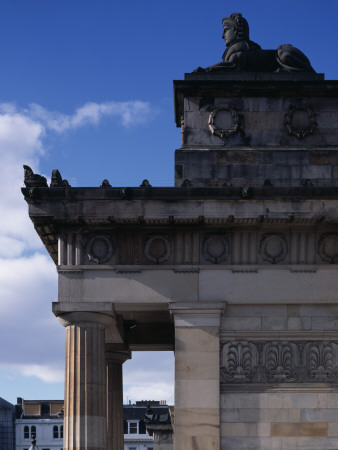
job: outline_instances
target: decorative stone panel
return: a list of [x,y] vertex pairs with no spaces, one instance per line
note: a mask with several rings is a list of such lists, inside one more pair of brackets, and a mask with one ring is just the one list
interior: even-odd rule
[[156,264],[163,263],[168,261],[171,255],[172,250],[171,247],[171,243],[167,236],[157,234],[155,235],[149,235],[145,243],[144,253],[148,261]]
[[306,342],[277,341],[265,342],[254,342],[242,341],[240,342],[228,342],[223,344],[221,350],[221,383],[226,384],[263,383],[330,383],[338,381],[338,343],[326,341]]
[[230,254],[230,244],[227,236],[220,234],[210,234],[212,235],[207,235],[204,241],[202,251],[204,259],[207,261],[217,264],[224,262],[229,258]]
[[313,134],[317,124],[316,116],[311,106],[290,106],[289,112],[285,116],[285,125],[289,134],[297,137],[297,139],[302,139],[309,135],[309,134]]
[[90,263],[101,264],[108,262],[111,258],[114,251],[112,239],[106,235],[98,235],[90,238],[87,242],[85,248],[85,252],[88,259]]
[[271,233],[273,234],[266,234],[262,237],[260,245],[260,254],[263,260],[274,264],[279,262],[284,261],[288,253],[288,249],[286,240],[283,234]]
[[318,252],[322,260],[333,264],[338,262],[338,234],[329,233],[331,234],[325,234],[321,236],[319,241],[318,248]]

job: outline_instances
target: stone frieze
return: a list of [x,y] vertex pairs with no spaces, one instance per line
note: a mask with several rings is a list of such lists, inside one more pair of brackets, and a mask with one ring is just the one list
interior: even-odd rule
[[256,342],[242,341],[240,342],[228,342],[223,344],[221,350],[221,383],[226,384],[265,383],[330,383],[338,381],[338,343],[326,341],[304,342],[279,341],[263,342]]

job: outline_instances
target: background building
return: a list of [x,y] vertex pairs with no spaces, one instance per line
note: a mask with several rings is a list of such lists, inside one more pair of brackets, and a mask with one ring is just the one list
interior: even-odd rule
[[28,450],[31,445],[31,439],[35,436],[39,450],[61,450],[63,447],[63,400],[25,400],[18,397],[16,408],[15,430],[16,440],[16,450]]
[[2,398],[0,398],[0,450],[14,450],[15,441],[14,436],[15,436],[14,431],[14,413],[15,409],[14,405],[13,405]]
[[163,422],[171,424],[169,410],[168,406],[166,405],[164,401],[136,401],[136,404],[132,405],[124,405],[123,409],[124,415],[124,450],[154,450],[157,448],[154,442],[154,436],[152,431],[148,434],[148,426],[149,420],[162,420]]

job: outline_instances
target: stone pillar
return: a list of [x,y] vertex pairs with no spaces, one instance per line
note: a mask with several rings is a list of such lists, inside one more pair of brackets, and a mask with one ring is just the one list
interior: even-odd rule
[[123,450],[124,446],[123,413],[123,388],[122,365],[126,360],[131,358],[131,353],[125,346],[117,344],[106,344],[106,368],[107,390],[107,450]]
[[58,315],[58,319],[66,328],[66,353],[64,415],[64,431],[63,450],[107,450],[107,444],[106,372],[105,357],[105,328],[111,324],[112,317],[104,313],[76,311],[78,312],[69,312]]
[[174,450],[220,450],[220,343],[219,339],[220,317],[225,309],[225,302],[190,302],[188,303],[170,303],[170,310],[174,317],[175,329],[175,409],[174,432]]

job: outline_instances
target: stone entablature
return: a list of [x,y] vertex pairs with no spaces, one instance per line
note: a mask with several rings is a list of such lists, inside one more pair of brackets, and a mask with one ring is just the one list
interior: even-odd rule
[[278,264],[334,264],[338,259],[336,224],[338,220],[338,207],[337,192],[335,188],[310,186],[295,188],[277,188],[265,186],[251,189],[230,187],[222,188],[148,188],[147,192],[139,188],[129,188],[128,199],[121,198],[121,188],[24,188],[23,192],[30,206],[30,216],[40,236],[55,262],[61,265],[86,265],[90,266],[113,265],[226,265],[257,264],[265,265]]
[[211,226],[196,230],[177,227],[173,228],[164,227],[159,230],[143,229],[130,231],[121,229],[103,234],[94,234],[89,232],[61,234],[59,238],[59,266],[92,266],[103,265],[118,270],[120,265],[136,266],[153,266],[160,265],[169,266],[173,265],[177,266],[186,265],[192,266],[215,265],[269,265],[273,264],[310,265],[335,264],[338,262],[338,234],[334,226],[324,226],[310,227],[291,225],[286,223],[283,228],[279,224],[272,229],[268,224],[254,227],[244,226],[238,226],[234,228],[229,224],[225,224],[216,228]]

